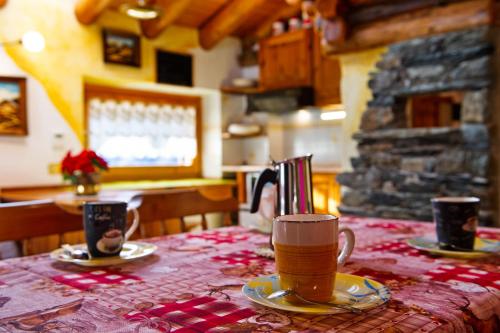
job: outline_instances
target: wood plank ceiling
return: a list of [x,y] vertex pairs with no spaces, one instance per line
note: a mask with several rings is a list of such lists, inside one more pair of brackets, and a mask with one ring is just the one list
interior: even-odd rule
[[[300,4],[290,4],[285,0],[149,0],[147,4],[153,4],[162,7],[164,12],[161,18],[141,22],[141,30],[143,35],[148,38],[155,38],[170,25],[178,25],[198,29],[200,33],[200,45],[206,49],[210,49],[225,37],[230,35],[241,38],[261,38],[268,34],[274,21],[298,15],[300,11]],[[83,24],[93,24],[104,10],[120,11],[120,5],[137,3],[137,0],[78,0],[75,6],[75,13],[78,20]]]

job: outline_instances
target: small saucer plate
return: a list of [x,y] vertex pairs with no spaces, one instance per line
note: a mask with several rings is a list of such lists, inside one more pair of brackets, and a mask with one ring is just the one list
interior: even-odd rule
[[408,245],[416,249],[428,252],[435,255],[439,255],[447,257],[462,259],[472,259],[481,258],[496,254],[500,254],[500,241],[475,237],[474,247],[474,251],[453,251],[440,249],[436,239],[433,239],[429,237],[417,237],[406,240]]
[[[388,288],[379,282],[359,276],[341,273],[337,273],[336,277],[334,294],[332,296],[332,305],[338,304],[351,306],[360,310],[368,310],[386,303],[390,298],[390,292]],[[329,314],[346,313],[346,310],[325,305],[305,304],[290,303],[283,298],[278,298],[270,300],[266,298],[270,294],[280,290],[279,279],[277,274],[257,277],[251,280],[244,285],[242,291],[245,296],[256,303],[268,307],[288,311],[313,314]]]
[[[157,250],[157,246],[153,244],[141,242],[135,242],[131,241],[124,244],[119,256],[105,257],[86,259],[75,259],[70,256],[61,248],[55,250],[50,253],[51,258],[58,261],[73,263],[78,265],[92,267],[116,265],[139,259],[152,254]],[[86,251],[87,249],[86,244],[81,244],[77,245],[73,245],[73,248]]]

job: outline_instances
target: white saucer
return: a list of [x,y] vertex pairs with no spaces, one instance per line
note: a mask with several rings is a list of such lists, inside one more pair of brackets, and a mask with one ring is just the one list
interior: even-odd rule
[[[148,243],[130,241],[124,244],[119,256],[105,257],[86,259],[75,259],[70,256],[61,248],[55,250],[50,253],[51,258],[58,261],[73,263],[78,265],[91,267],[116,265],[121,264],[141,258],[150,255],[156,251],[157,247],[156,245]],[[73,249],[77,249],[87,251],[87,244],[80,244],[78,245],[73,245]]]

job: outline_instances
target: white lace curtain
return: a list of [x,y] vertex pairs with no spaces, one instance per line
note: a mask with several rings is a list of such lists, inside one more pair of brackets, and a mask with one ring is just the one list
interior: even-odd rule
[[187,107],[165,104],[146,103],[123,100],[93,98],[88,101],[88,133],[89,147],[105,158],[111,166],[191,166],[197,153],[196,126],[196,109],[192,107]]

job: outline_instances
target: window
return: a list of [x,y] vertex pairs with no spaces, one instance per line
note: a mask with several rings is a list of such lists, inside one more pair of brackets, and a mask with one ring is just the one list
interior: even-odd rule
[[86,144],[107,160],[111,168],[111,174],[116,174],[120,168],[120,178],[141,178],[145,179],[158,178],[153,176],[152,168],[164,178],[169,178],[174,175],[185,176],[199,176],[200,166],[200,121],[200,98],[180,95],[173,95],[147,91],[133,90],[87,85],[85,89],[87,130]]
[[460,125],[461,115],[461,106],[463,98],[463,93],[459,92],[445,92],[431,95],[420,95],[408,97],[408,102],[406,106],[407,118],[410,122],[408,127],[456,127]]
[[157,82],[185,86],[193,86],[192,77],[192,56],[158,50],[156,52],[157,78]]

